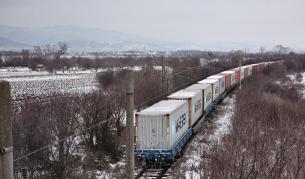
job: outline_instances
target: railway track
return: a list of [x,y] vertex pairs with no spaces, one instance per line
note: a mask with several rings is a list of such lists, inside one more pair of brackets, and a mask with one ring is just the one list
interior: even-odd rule
[[166,167],[154,168],[145,168],[145,167],[141,169],[136,169],[135,174],[135,178],[138,179],[166,179],[170,178],[170,177],[172,173],[172,169],[171,171],[170,166],[164,166]]
[[[153,165],[147,166],[144,164],[143,163],[142,168],[139,168],[135,170],[135,179],[167,179],[172,178],[173,174],[172,168],[171,167],[178,163],[188,147],[192,142],[194,138],[199,130],[202,131],[205,122],[208,122],[202,119],[206,118],[203,116],[199,123],[197,123],[197,124],[194,130],[195,130],[195,133],[194,134],[186,144],[183,148],[179,156],[177,156],[176,161],[170,164],[162,166],[158,165]],[[219,110],[220,109],[217,104],[214,108]],[[234,94],[236,91],[236,89],[233,89],[231,93]],[[212,113],[214,111],[213,109]]]
[[[188,143],[185,145],[180,153],[180,155],[178,155],[175,161],[175,162],[169,164],[163,165],[151,165],[147,166],[146,164],[142,165],[142,168],[136,168],[135,171],[135,179],[168,179],[173,178],[170,176],[173,176],[173,172],[171,167],[175,165],[178,161],[179,164],[181,158],[184,154],[186,150],[192,141],[193,139],[193,137],[191,137]],[[204,127],[203,126],[203,122],[198,124],[199,125],[198,128]]]

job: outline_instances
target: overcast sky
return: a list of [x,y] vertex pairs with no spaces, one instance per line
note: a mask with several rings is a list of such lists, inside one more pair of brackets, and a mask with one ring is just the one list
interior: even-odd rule
[[31,26],[75,25],[85,27],[95,27],[106,30],[112,30],[136,34],[153,39],[160,40],[189,42],[203,44],[226,42],[238,42],[251,43],[263,45],[272,44],[281,44],[292,47],[301,47],[305,49],[305,0],[0,0],[0,24],[4,25],[23,26]]

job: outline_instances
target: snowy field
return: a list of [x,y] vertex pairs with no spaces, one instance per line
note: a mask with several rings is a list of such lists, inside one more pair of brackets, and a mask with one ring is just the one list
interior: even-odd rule
[[173,167],[173,174],[172,178],[175,178],[183,176],[183,178],[190,179],[200,179],[203,174],[200,168],[200,167],[204,161],[203,161],[201,156],[208,151],[211,144],[221,142],[222,137],[229,132],[231,124],[230,120],[233,113],[234,106],[235,100],[235,94],[226,97],[224,101],[220,104],[217,107],[207,118],[202,128],[194,137],[186,147],[185,151],[183,155],[177,162]]
[[[6,68],[0,68],[0,80],[5,80],[11,82],[11,96],[14,101],[22,99],[25,97],[45,97],[51,94],[56,93],[70,93],[89,92],[94,89],[96,89],[97,82],[95,78],[97,72],[101,72],[109,70],[117,71],[123,69],[129,69],[129,67],[124,67],[108,68],[93,70],[85,70],[75,69],[63,71],[62,70],[56,71],[56,74],[51,74],[46,71],[33,71],[26,67],[10,67]],[[138,71],[143,68],[136,66],[132,68],[134,71]],[[161,70],[161,66],[154,66],[154,70]],[[167,69],[171,72],[173,69]]]
[[69,93],[88,92],[93,89],[96,88],[97,82],[95,78],[95,71],[85,70],[87,71],[78,71],[68,72],[70,71],[62,72],[58,72],[55,74],[50,74],[45,71],[33,71],[27,68],[7,68],[3,69],[0,69],[0,79],[3,80],[9,81],[11,85],[11,95],[13,100],[18,100],[23,98],[27,96],[34,97],[43,97],[48,96],[53,93]]

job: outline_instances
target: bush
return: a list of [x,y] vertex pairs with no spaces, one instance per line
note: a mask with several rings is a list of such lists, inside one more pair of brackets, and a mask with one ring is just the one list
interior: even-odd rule
[[285,76],[284,70],[277,66],[267,68],[263,75],[257,75],[250,78],[244,82],[242,91],[236,95],[236,106],[232,120],[232,125],[231,132],[224,137],[221,144],[212,145],[210,150],[203,156],[204,163],[201,169],[204,173],[205,178],[279,178],[305,178],[305,156],[304,152],[305,146],[304,133],[305,123],[304,119],[305,113],[305,101],[301,97],[295,87],[291,85],[275,84],[274,82]]

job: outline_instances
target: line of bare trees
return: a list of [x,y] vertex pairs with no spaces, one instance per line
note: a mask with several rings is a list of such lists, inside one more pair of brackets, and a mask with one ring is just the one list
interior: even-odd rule
[[[32,50],[26,49],[19,52],[0,52],[0,67],[28,67],[34,70],[46,70],[52,73],[61,70],[63,71],[75,68],[86,69],[93,69],[117,67],[136,66],[144,66],[147,64],[155,63],[164,58],[158,57],[154,58],[150,57],[142,58],[133,58],[129,57],[125,58],[101,58],[97,55],[93,58],[76,56],[69,58],[62,56],[67,53],[68,47],[66,43],[60,42],[60,43],[53,45],[48,44],[43,46],[34,46]],[[281,45],[276,45],[272,51],[268,52],[262,47],[260,53],[250,53],[247,51],[238,50],[227,53],[218,52],[214,52],[212,56],[209,56],[211,52],[199,51],[190,52],[190,54],[180,56],[173,52],[173,56],[166,59],[169,61],[178,61],[182,59],[188,59],[193,58],[197,59],[204,58],[219,58],[222,62],[227,61],[233,66],[238,65],[239,60],[242,58],[249,59],[243,63],[252,63],[258,60],[273,60],[279,58],[288,58],[289,55],[294,55],[294,53],[288,48]],[[187,52],[181,51],[183,54]],[[96,53],[92,53],[93,57]]]

